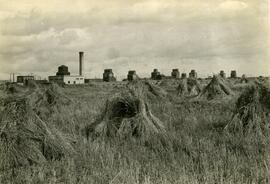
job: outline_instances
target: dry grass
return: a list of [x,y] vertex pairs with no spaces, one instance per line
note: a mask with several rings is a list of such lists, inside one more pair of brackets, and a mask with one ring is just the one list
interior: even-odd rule
[[229,83],[228,83],[222,78],[220,76],[214,75],[212,79],[208,85],[203,89],[199,96],[201,97],[199,98],[205,98],[208,100],[212,100],[218,98],[222,98],[226,96],[229,96],[234,94],[230,87],[229,88]]
[[[85,86],[81,87],[66,87],[60,91],[71,101],[61,106],[62,100],[57,102],[59,109],[54,111],[47,117],[43,117],[43,121],[47,124],[49,130],[53,127],[61,134],[69,135],[69,139],[76,138],[74,145],[76,152],[75,156],[68,156],[60,160],[46,161],[41,164],[36,164],[24,166],[11,170],[0,171],[0,183],[118,183],[130,183],[134,184],[145,183],[216,183],[270,183],[269,170],[270,166],[269,149],[269,135],[259,137],[252,133],[248,135],[227,133],[224,128],[230,121],[235,112],[237,98],[233,97],[230,101],[180,101],[176,95],[170,105],[165,104],[167,96],[161,98],[149,92],[153,98],[143,95],[144,101],[150,108],[151,113],[162,122],[166,129],[167,134],[177,137],[172,149],[155,149],[135,142],[131,139],[108,139],[111,141],[86,141],[84,131],[85,126],[93,122],[100,113],[106,107],[107,99],[114,99],[116,93],[130,93],[128,89],[117,89],[112,86],[105,87],[97,86]],[[130,94],[130,97],[118,96],[116,101],[131,102],[131,107],[123,109],[130,109],[137,108],[136,102],[136,96]],[[111,107],[107,115],[117,113]],[[122,118],[130,120],[137,116]],[[138,111],[142,113],[144,108],[140,107]],[[115,104],[111,102],[109,106]]]
[[252,132],[255,132],[260,135],[268,134],[270,130],[270,89],[265,85],[259,82],[255,82],[255,83],[247,88],[241,95],[238,99],[236,103],[236,108],[235,113],[231,122],[227,125],[227,129],[231,128],[234,131],[241,131],[242,133],[249,134]]
[[185,78],[187,79],[182,79],[179,84],[177,88],[178,95],[180,96],[189,97],[193,97],[199,95],[202,90],[202,86],[200,84],[197,79],[193,78]]
[[133,140],[140,143],[140,144],[149,146],[153,148],[158,148],[170,145],[171,141],[165,127],[164,123],[158,119],[155,115],[153,115],[149,101],[153,100],[152,95],[156,97],[164,98],[164,92],[159,91],[152,85],[146,82],[136,82],[134,83],[128,84],[128,91],[119,93],[108,99],[105,105],[103,112],[97,116],[97,118],[94,122],[89,124],[86,129],[87,138],[92,137],[98,137],[107,138],[111,139],[116,137],[122,139],[128,139],[133,138]]
[[[40,164],[48,160],[59,159],[66,156],[70,156],[74,151],[71,145],[64,135],[52,126],[42,120],[33,108],[36,107],[38,101],[34,101],[40,99],[34,97],[42,94],[36,94],[36,90],[31,93],[18,96],[10,96],[4,100],[3,107],[0,118],[1,118],[0,127],[0,169],[6,169],[15,168],[21,166],[36,164]],[[46,96],[45,92],[42,96]]]

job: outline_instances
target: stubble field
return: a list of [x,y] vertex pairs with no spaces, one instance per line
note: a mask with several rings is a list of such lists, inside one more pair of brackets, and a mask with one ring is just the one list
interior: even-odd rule
[[[152,84],[146,88],[148,92],[142,91],[137,98],[143,98],[146,105],[140,106],[133,112],[127,101],[128,107],[123,107],[125,111],[117,112],[121,114],[121,120],[117,117],[117,121],[125,122],[127,118],[137,126],[127,133],[122,133],[130,128],[125,124],[123,130],[118,125],[114,131],[107,130],[111,125],[107,125],[100,130],[99,122],[114,123],[115,119],[110,119],[116,106],[108,99],[114,99],[116,95],[120,93],[120,98],[130,92],[126,84],[93,83],[86,85],[61,87],[56,85],[43,87],[36,85],[25,87],[13,85],[1,89],[0,156],[0,183],[111,183],[143,184],[158,183],[162,184],[177,183],[270,183],[270,169],[269,136],[267,130],[258,129],[256,125],[246,131],[244,125],[238,126],[244,121],[234,116],[237,112],[237,101],[239,97],[252,84],[234,84],[231,88],[234,94],[220,98],[210,99],[186,97],[177,93],[177,82],[175,87],[171,84]],[[210,81],[205,81],[201,83],[204,88]],[[146,121],[146,125],[141,123],[139,118]],[[138,86],[132,90],[140,90]],[[120,109],[124,103],[118,104]],[[141,113],[141,117],[133,118]],[[162,126],[155,124],[157,120]],[[265,116],[269,119],[269,113]]]

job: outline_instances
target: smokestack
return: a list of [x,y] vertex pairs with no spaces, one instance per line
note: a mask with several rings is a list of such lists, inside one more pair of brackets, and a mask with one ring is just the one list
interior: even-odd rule
[[82,71],[83,73],[83,64],[84,56],[84,52],[79,52],[79,75],[81,76],[83,75]]

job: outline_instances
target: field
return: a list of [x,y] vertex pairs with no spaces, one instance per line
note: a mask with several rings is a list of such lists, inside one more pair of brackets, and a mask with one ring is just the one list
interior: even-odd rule
[[[213,184],[218,183],[270,183],[270,169],[269,134],[258,131],[243,132],[238,129],[234,130],[225,129],[236,113],[236,103],[238,98],[250,84],[234,84],[231,89],[235,94],[227,97],[209,100],[201,98],[195,98],[179,96],[176,91],[177,83],[163,82],[157,89],[166,91],[165,97],[157,97],[147,98],[153,115],[164,124],[169,139],[161,144],[154,141],[138,141],[139,137],[127,137],[123,138],[116,136],[103,136],[87,139],[87,127],[97,121],[97,117],[101,115],[106,105],[106,101],[119,93],[124,93],[126,89],[126,84],[93,83],[86,85],[76,86],[54,87],[52,94],[47,95],[47,103],[50,96],[59,94],[53,97],[54,103],[36,105],[35,113],[38,109],[40,120],[62,136],[64,140],[68,140],[73,150],[68,155],[64,148],[61,157],[54,157],[38,163],[27,161],[23,162],[19,160],[25,153],[18,151],[16,146],[10,144],[20,145],[18,142],[7,144],[6,150],[13,154],[15,161],[0,170],[0,183],[107,183],[114,184],[119,183],[140,184],[201,183]],[[43,95],[49,86],[42,87],[32,86],[28,87],[16,86],[15,89],[1,89],[1,99],[12,98],[16,100],[29,95],[35,104],[33,93]],[[10,114],[4,115],[6,107],[4,101],[1,105],[1,125]],[[9,155],[5,155],[3,149],[0,148],[1,164],[8,159]],[[11,130],[15,138],[19,136],[21,129]],[[0,138],[3,143],[3,125],[0,126]],[[204,88],[210,81],[201,81]],[[26,154],[32,154],[31,149]],[[26,147],[33,148],[25,143]],[[58,144],[57,137],[54,142]],[[60,146],[65,143],[59,142]]]

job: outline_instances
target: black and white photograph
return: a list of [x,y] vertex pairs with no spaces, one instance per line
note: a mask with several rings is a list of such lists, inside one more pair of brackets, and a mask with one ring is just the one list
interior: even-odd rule
[[266,184],[270,183],[270,0],[0,0],[0,184]]

